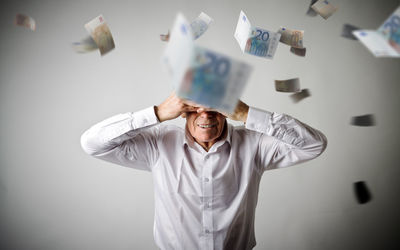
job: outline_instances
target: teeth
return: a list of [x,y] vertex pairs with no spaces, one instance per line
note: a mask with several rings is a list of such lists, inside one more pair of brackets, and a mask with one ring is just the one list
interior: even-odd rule
[[202,125],[198,124],[199,127],[204,128],[210,128],[216,126],[212,124],[208,125]]

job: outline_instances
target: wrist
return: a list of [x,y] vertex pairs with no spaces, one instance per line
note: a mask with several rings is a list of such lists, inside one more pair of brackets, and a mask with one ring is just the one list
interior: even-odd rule
[[157,118],[160,123],[164,121],[160,115],[159,107],[158,106],[154,106],[154,111]]
[[236,115],[237,113],[238,120],[243,122],[245,123],[247,119],[249,110],[249,106],[246,104],[242,102],[240,102],[235,111]]

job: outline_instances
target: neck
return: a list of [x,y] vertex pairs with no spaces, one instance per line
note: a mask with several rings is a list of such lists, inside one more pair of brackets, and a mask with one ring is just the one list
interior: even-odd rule
[[199,145],[203,147],[204,150],[208,152],[209,150],[218,140],[215,140],[211,142],[201,142],[195,139],[195,140]]

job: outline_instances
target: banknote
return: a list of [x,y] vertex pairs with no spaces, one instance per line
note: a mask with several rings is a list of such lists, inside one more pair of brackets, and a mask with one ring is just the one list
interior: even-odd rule
[[378,32],[380,32],[385,38],[392,47],[399,53],[400,53],[400,5],[389,18],[378,28]]
[[309,97],[310,95],[311,97],[311,94],[309,90],[307,89],[302,89],[301,92],[298,92],[290,95],[291,98],[295,103],[299,102],[305,98]]
[[160,37],[161,41],[165,41],[168,42],[169,41],[170,31],[168,31],[168,33],[164,35],[165,34],[160,34]]
[[353,184],[354,186],[354,190],[356,198],[359,204],[364,204],[368,202],[372,199],[372,196],[367,186],[366,182],[362,181],[358,181]]
[[306,55],[306,48],[299,48],[291,47],[290,50],[290,52],[294,53],[296,55],[303,57]]
[[357,40],[357,37],[354,36],[352,32],[356,30],[359,30],[359,28],[350,24],[344,24],[342,27],[342,32],[341,36],[349,39],[356,40]]
[[373,114],[365,114],[367,115],[356,116],[352,117],[351,120],[351,124],[357,126],[374,126],[375,124],[375,118]]
[[98,47],[94,40],[93,40],[91,36],[87,36],[87,37],[83,39],[79,42],[74,42],[72,45],[73,49],[78,53],[87,53],[98,49]]
[[277,32],[281,34],[280,41],[281,42],[288,45],[292,47],[299,48],[303,48],[303,41],[304,31],[302,30],[294,30],[288,29],[284,27],[281,27]]
[[299,78],[291,78],[293,79],[281,80],[275,80],[275,87],[276,91],[281,92],[300,92],[300,83]]
[[318,15],[318,13],[314,11],[311,7],[316,1],[317,3],[317,0],[311,0],[309,7],[306,13],[306,15],[313,17]]
[[400,53],[397,52],[389,43],[381,33],[375,30],[355,30],[357,31],[353,31],[353,33],[362,44],[376,57],[400,57]]
[[328,19],[335,11],[336,13],[337,8],[331,4],[326,0],[318,0],[318,1],[314,3],[311,7],[314,11],[318,13],[319,15],[325,19]]
[[234,36],[238,43],[242,51],[256,56],[272,59],[278,46],[279,41],[281,34],[256,27],[252,26],[245,13],[241,10],[239,17]]
[[229,113],[233,112],[246,84],[251,71],[251,66],[246,63],[236,60],[226,55],[195,45],[194,38],[190,25],[182,14],[179,13],[174,23],[169,42],[163,56],[162,60],[172,77],[173,85],[178,96],[182,98],[187,99],[206,107],[223,111]]
[[204,12],[201,12],[199,16],[190,24],[192,32],[194,36],[194,39],[196,39],[200,37],[208,28],[214,20]]
[[[190,25],[191,30],[195,40],[201,36],[208,28],[214,20],[204,12],[201,12],[200,14]],[[161,41],[169,41],[170,32],[168,31],[169,32],[165,35],[161,34],[160,37]]]
[[97,45],[99,49],[102,56],[110,51],[115,48],[115,46],[113,38],[110,30],[103,16],[99,14],[99,16],[95,18],[86,24],[85,25],[86,30],[87,30]]
[[35,20],[32,17],[22,14],[17,13],[15,17],[14,22],[15,25],[25,27],[30,29],[34,31],[36,30],[36,24]]

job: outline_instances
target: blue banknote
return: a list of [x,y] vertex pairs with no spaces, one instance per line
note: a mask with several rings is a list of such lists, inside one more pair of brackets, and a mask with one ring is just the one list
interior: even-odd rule
[[380,32],[388,41],[391,46],[399,53],[400,53],[400,5],[391,16],[379,27],[378,32]]
[[191,64],[185,75],[181,85],[178,91],[178,95],[184,98],[189,99],[199,104],[209,107],[229,112],[232,112],[236,106],[236,104],[242,93],[246,84],[251,68],[248,64],[234,60],[231,58],[222,54],[200,47],[196,47],[194,56]]
[[237,25],[234,36],[236,40],[237,40],[242,51],[246,53],[265,58],[272,59],[278,46],[281,35],[282,34],[270,31],[261,28],[255,27],[250,24],[249,20],[243,11],[241,11],[239,17]]
[[173,27],[170,40],[163,57],[163,61],[172,76],[172,81],[175,89],[178,96],[193,101],[198,104],[211,108],[227,112],[233,112],[240,97],[245,87],[251,71],[251,66],[246,63],[236,60],[226,55],[195,45],[192,30],[183,15],[179,14]]
[[213,21],[213,19],[205,13],[203,12],[201,12],[199,16],[190,24],[191,28],[194,38],[195,39],[199,38],[208,28]]

